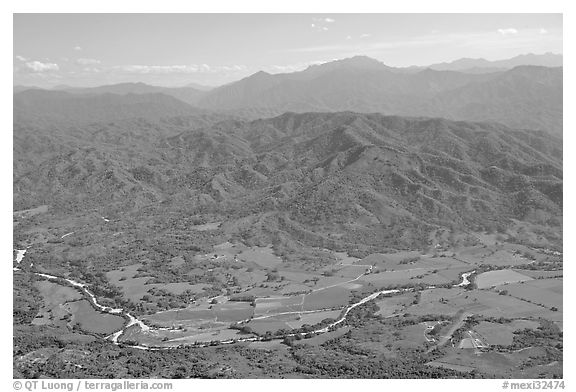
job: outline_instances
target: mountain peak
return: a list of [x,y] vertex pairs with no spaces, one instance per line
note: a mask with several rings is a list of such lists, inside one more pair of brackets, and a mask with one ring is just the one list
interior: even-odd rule
[[253,78],[266,77],[271,76],[271,74],[261,70],[255,73],[248,77]]
[[353,57],[336,60],[322,64],[309,66],[304,72],[310,72],[338,70],[352,69],[367,70],[380,70],[389,69],[391,68],[376,59],[363,55],[358,55]]

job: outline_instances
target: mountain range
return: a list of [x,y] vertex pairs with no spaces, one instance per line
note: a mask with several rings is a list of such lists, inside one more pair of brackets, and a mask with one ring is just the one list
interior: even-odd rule
[[447,70],[471,73],[484,73],[507,70],[519,66],[528,65],[550,67],[562,67],[563,63],[563,56],[559,54],[549,53],[550,52],[541,55],[529,54],[519,55],[509,59],[492,61],[480,58],[464,58],[453,61],[434,64],[427,67],[410,67],[415,69],[424,68],[428,68],[436,70]]
[[562,207],[562,140],[540,132],[512,129],[493,123],[459,122],[436,118],[415,118],[346,112],[336,113],[286,113],[275,118],[246,121],[212,118],[201,115],[179,118],[118,120],[91,124],[87,126],[54,127],[16,126],[14,132],[14,208],[19,209],[46,204],[65,210],[104,209],[108,211],[135,211],[147,205],[185,205],[192,211],[209,211],[232,218],[267,216],[268,224],[295,238],[324,241],[322,227],[331,227],[342,233],[341,243],[351,246],[356,242],[407,246],[410,242],[422,244],[435,228],[455,225],[472,229],[504,225],[514,219],[555,226],[561,225]]
[[[451,63],[440,64],[424,69],[392,68],[370,57],[360,56],[312,66],[300,72],[272,74],[261,71],[238,81],[210,90],[187,87],[172,88],[153,86],[142,83],[125,83],[89,88],[70,88],[62,85],[52,96],[37,89],[15,88],[15,114],[29,100],[45,99],[46,110],[51,105],[48,101],[60,102],[67,97],[78,101],[77,105],[93,101],[98,106],[108,99],[111,107],[118,106],[119,94],[132,96],[124,107],[158,101],[154,106],[162,106],[168,116],[178,112],[182,114],[201,111],[211,111],[251,119],[276,116],[285,112],[328,112],[351,111],[366,113],[377,112],[388,115],[443,117],[456,120],[495,121],[511,127],[540,130],[562,137],[562,93],[563,67],[546,67],[538,65],[514,65],[525,63],[534,63],[552,65],[561,63],[561,55],[519,56],[509,60],[497,62],[464,59]],[[459,68],[480,67],[489,64],[500,68],[514,67],[503,71],[475,73],[463,72]],[[73,117],[81,117],[83,110],[73,110]],[[136,104],[134,95],[148,96]],[[143,113],[154,113],[155,109],[142,109]],[[115,118],[119,113],[111,113],[111,118]],[[172,97],[180,102],[169,102]]]

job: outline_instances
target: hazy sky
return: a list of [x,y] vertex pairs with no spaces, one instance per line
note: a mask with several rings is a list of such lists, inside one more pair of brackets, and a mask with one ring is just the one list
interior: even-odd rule
[[275,73],[301,70],[312,64],[357,55],[367,55],[392,66],[425,65],[467,57],[497,60],[527,53],[562,52],[562,16],[558,14],[15,14],[14,19],[14,84],[49,86],[61,84],[89,86],[130,81],[139,81],[160,85],[184,85],[191,82],[209,85],[218,85],[242,78],[259,70]]

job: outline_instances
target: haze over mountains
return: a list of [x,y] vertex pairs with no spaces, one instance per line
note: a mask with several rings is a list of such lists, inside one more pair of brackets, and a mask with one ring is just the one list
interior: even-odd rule
[[[235,115],[251,119],[276,116],[287,111],[298,112],[327,112],[350,111],[366,113],[376,112],[391,115],[442,117],[455,120],[496,121],[511,127],[541,130],[562,137],[562,66],[520,65],[521,64],[561,65],[562,55],[545,54],[519,56],[512,59],[493,62],[482,60],[463,59],[450,63],[437,64],[425,69],[393,68],[368,57],[360,56],[312,66],[300,72],[277,74],[271,74],[261,71],[233,83],[209,90],[187,86],[174,88],[152,86],[142,83],[125,83],[89,88],[59,88],[58,93],[41,95],[42,99],[61,101],[65,92],[82,101],[78,96],[95,96],[103,94],[128,95],[160,94],[172,97],[196,108]],[[19,97],[27,89],[16,86],[16,113],[34,93],[29,92]],[[195,111],[164,98],[162,105],[171,107],[170,111],[183,113]],[[144,100],[161,100],[158,95]],[[36,92],[35,103],[39,104],[40,95]],[[108,96],[110,100],[121,99]],[[466,72],[474,67],[475,72]],[[74,114],[80,116],[81,110]]]
[[529,219],[540,224],[558,225],[562,207],[562,67],[520,66],[501,72],[473,73],[427,69],[416,72],[404,72],[367,57],[360,56],[310,67],[300,72],[273,75],[263,72],[206,92],[189,87],[169,88],[130,83],[80,89],[48,90],[32,89],[14,93],[14,202],[17,209],[65,201],[63,209],[107,205],[130,209],[161,201],[187,200],[197,207],[249,215],[246,204],[256,209],[290,213],[288,219],[300,220],[303,228],[315,221],[345,225],[353,221],[362,222],[364,235],[400,219],[420,229],[457,222],[467,227],[496,225],[507,219]]
[[485,73],[506,70],[517,66],[528,65],[551,67],[562,67],[563,63],[563,56],[558,54],[550,53],[546,53],[541,55],[529,54],[519,55],[509,59],[492,61],[487,60],[480,58],[464,58],[453,61],[434,64],[427,67],[413,67],[416,68],[428,68],[436,70],[447,70],[471,73]]

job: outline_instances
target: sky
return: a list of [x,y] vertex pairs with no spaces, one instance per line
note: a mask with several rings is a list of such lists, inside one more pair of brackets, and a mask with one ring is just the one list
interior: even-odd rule
[[142,82],[155,85],[180,86],[192,83],[213,86],[229,83],[261,70],[272,73],[301,71],[310,65],[358,55],[370,56],[390,66],[402,67],[413,65],[423,66],[465,57],[498,60],[528,53],[562,53],[562,14],[14,14],[14,84],[50,87],[59,85],[92,86],[125,82]]

